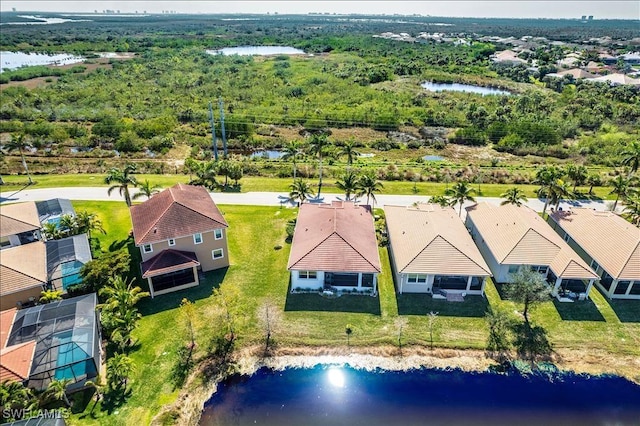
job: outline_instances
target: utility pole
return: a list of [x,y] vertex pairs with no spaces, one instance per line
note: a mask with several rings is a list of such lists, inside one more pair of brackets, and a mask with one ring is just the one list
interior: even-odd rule
[[209,104],[209,116],[212,134],[212,144],[214,156],[214,160],[218,162],[218,150],[216,137],[214,119],[212,107],[212,103],[210,101]]
[[220,116],[221,126],[221,133],[223,141],[223,145],[224,157],[226,158],[228,153],[227,152],[227,143],[225,127],[224,123],[224,119],[223,102],[221,96],[219,99]]

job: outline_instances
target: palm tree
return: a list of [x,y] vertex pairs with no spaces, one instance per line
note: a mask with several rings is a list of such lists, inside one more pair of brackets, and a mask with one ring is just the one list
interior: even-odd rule
[[[13,380],[5,380],[0,383],[0,405],[4,410],[19,410],[23,409],[29,411],[35,410],[38,406],[38,400],[34,396],[31,389],[26,387],[20,382]],[[8,411],[9,418],[3,417],[3,420],[19,420],[19,416],[17,417],[10,411]]]
[[107,361],[107,379],[108,387],[113,390],[120,389],[124,386],[126,388],[129,376],[135,371],[135,367],[131,358],[121,353],[117,353]]
[[347,170],[336,183],[336,186],[345,193],[345,197],[347,201],[349,201],[352,193],[358,189],[358,177],[356,173],[351,170]]
[[45,290],[41,292],[41,296],[39,300],[40,303],[45,304],[50,303],[56,301],[62,300],[62,296],[63,292],[62,290]]
[[298,200],[298,206],[309,198],[309,197],[314,195],[314,192],[309,183],[300,179],[296,179],[290,186],[291,192],[290,190],[289,196],[291,200]]
[[112,342],[118,345],[119,349],[123,351],[127,348],[133,346],[135,342],[132,339],[131,334],[137,327],[137,323],[143,317],[134,307],[121,313],[113,318],[113,323],[115,327],[110,336]]
[[451,199],[444,195],[434,195],[429,198],[428,203],[433,204],[437,204],[444,208],[445,207],[453,207],[451,206],[455,204],[455,201]]
[[445,191],[445,195],[451,197],[454,201],[452,205],[459,203],[460,207],[459,215],[461,218],[461,213],[464,201],[468,201],[475,202],[475,198],[472,196],[475,194],[475,190],[470,186],[468,182],[462,181],[464,182],[457,182],[450,188]]
[[622,165],[630,167],[630,174],[636,172],[640,167],[640,140],[633,140],[622,153],[623,158]]
[[95,213],[90,213],[85,210],[76,213],[76,217],[75,217],[77,224],[79,233],[86,233],[89,240],[91,239],[91,232],[96,231],[106,235],[106,231],[103,226],[101,221]]
[[587,177],[587,182],[589,185],[589,195],[593,195],[593,187],[602,185],[602,180],[600,175],[598,174],[592,174]]
[[138,188],[139,192],[133,195],[132,199],[135,200],[144,196],[145,196],[149,199],[156,193],[160,192],[161,186],[156,184],[152,185],[147,178],[143,183],[139,183]]
[[76,235],[78,234],[78,225],[75,216],[68,214],[63,214],[60,218],[58,223],[58,227],[61,232],[62,233],[67,236]]
[[304,153],[302,150],[302,143],[297,140],[293,140],[286,145],[283,150],[283,154],[281,158],[284,160],[291,160],[293,164],[293,179],[296,180],[297,170],[297,164],[296,160],[304,157]]
[[53,379],[48,385],[45,394],[50,398],[57,401],[63,401],[67,407],[72,407],[67,395],[66,387],[74,380],[68,379]]
[[567,166],[566,171],[567,176],[573,181],[573,191],[575,194],[577,186],[584,184],[588,176],[588,171],[586,167],[582,165],[575,165],[571,164]]
[[327,138],[327,134],[313,134],[309,143],[310,152],[318,156],[319,162],[319,182],[318,189],[317,198],[320,198],[321,194],[322,182],[322,160],[324,152],[330,143]]
[[217,171],[216,163],[213,161],[203,162],[199,162],[189,158],[185,162],[185,166],[188,170],[196,175],[196,179],[190,179],[189,184],[194,185],[203,186],[211,191],[218,189],[219,185],[215,178]]
[[631,182],[630,178],[620,174],[610,181],[610,186],[613,188],[609,194],[615,194],[616,198],[613,207],[613,211],[615,211],[619,200],[621,198],[625,199],[629,193]]
[[501,205],[511,204],[515,205],[519,207],[524,203],[522,202],[527,202],[527,198],[525,195],[524,191],[517,187],[513,187],[508,189],[499,196],[505,199],[501,203]]
[[24,150],[30,146],[30,145],[25,138],[25,136],[22,132],[18,134],[12,134],[11,139],[5,146],[8,152],[18,150],[21,156],[22,162],[28,177],[28,182],[30,185],[34,183],[30,175],[24,154]]
[[63,238],[63,234],[60,230],[57,224],[52,222],[45,222],[43,225],[43,233],[46,239],[49,240],[55,240]]
[[108,190],[108,195],[110,195],[114,189],[118,189],[121,196],[124,195],[125,201],[128,207],[132,206],[131,197],[129,191],[129,185],[136,187],[138,183],[134,175],[137,169],[135,164],[127,164],[123,170],[116,168],[112,168],[105,179],[105,184],[113,184]]
[[380,192],[383,188],[383,184],[379,181],[373,171],[367,171],[360,175],[357,184],[357,196],[360,197],[366,195],[367,199],[367,205],[369,205],[370,198],[373,202],[373,206],[375,207],[376,200],[375,195],[376,192]]
[[128,311],[134,309],[135,305],[143,298],[149,296],[149,293],[144,291],[138,286],[133,286],[134,282],[133,279],[128,282],[124,280],[121,276],[117,276],[110,279],[110,285],[101,288],[99,292],[100,295],[106,297],[106,302],[98,306],[112,312],[116,312],[123,315]]
[[[563,171],[554,166],[545,166],[537,170],[535,182],[541,186],[538,191],[538,197],[545,197],[545,203],[542,214],[544,216],[550,200],[550,197],[558,187],[558,182],[563,175]],[[556,189],[552,189],[553,186]]]
[[361,154],[356,150],[355,141],[351,140],[347,140],[344,144],[340,149],[339,154],[347,157],[347,163],[350,167],[355,159]]
[[636,192],[628,196],[625,203],[624,212],[623,216],[637,226],[640,226],[640,192]]
[[543,194],[546,198],[545,207],[543,210],[543,217],[548,204],[553,204],[556,210],[558,209],[560,201],[563,199],[570,199],[572,194],[569,183],[564,181],[563,179],[556,179],[547,186],[546,185],[545,191]]

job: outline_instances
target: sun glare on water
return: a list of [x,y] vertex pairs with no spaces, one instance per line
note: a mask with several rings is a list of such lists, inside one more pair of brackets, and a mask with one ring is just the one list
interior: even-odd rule
[[343,371],[340,369],[334,368],[330,368],[328,371],[328,377],[329,383],[335,387],[341,388],[344,387],[345,383],[345,377]]

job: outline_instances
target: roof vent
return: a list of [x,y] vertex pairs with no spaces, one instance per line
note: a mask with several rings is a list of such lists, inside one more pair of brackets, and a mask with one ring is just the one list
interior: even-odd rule
[[154,228],[153,232],[154,234],[157,233],[157,228]]

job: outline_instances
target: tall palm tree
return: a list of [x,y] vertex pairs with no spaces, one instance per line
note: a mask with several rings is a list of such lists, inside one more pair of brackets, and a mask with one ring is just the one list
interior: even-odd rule
[[63,234],[67,236],[76,235],[78,234],[78,224],[74,215],[68,214],[63,214],[60,218],[58,223],[58,227]]
[[129,186],[137,186],[138,182],[133,174],[136,172],[137,168],[135,164],[127,164],[123,170],[116,168],[112,168],[105,179],[105,184],[114,184],[108,188],[108,195],[110,195],[114,189],[118,189],[120,194],[124,196],[127,206],[131,207],[132,203],[129,191]]
[[367,205],[369,204],[370,198],[373,202],[373,207],[375,207],[376,200],[375,195],[376,192],[380,192],[383,188],[383,184],[379,181],[373,171],[367,171],[360,175],[357,184],[357,196],[361,197],[366,195],[367,199]]
[[290,199],[298,202],[298,207],[302,203],[306,201],[309,197],[314,195],[314,192],[309,183],[299,178],[290,185],[291,190],[289,194]]
[[[563,171],[554,166],[545,166],[537,170],[535,182],[540,185],[538,192],[538,197],[545,197],[545,203],[542,214],[544,215],[550,201],[550,197],[558,187],[558,182],[563,175]],[[552,189],[553,186],[556,189]]]
[[77,223],[78,229],[80,233],[86,233],[89,239],[91,239],[91,232],[96,231],[106,235],[106,230],[105,230],[101,221],[95,213],[91,213],[85,210],[76,213],[76,217],[75,218]]
[[46,389],[45,393],[47,397],[57,401],[63,401],[67,407],[71,407],[71,404],[67,396],[67,386],[74,380],[68,379],[53,379],[49,384]]
[[21,156],[22,162],[28,177],[28,183],[33,185],[33,181],[30,174],[26,161],[24,154],[24,150],[30,146],[23,133],[16,134],[12,134],[11,139],[5,146],[8,152],[11,152],[15,150],[18,150]]
[[113,318],[113,323],[115,327],[110,336],[112,342],[119,346],[119,350],[123,351],[134,345],[134,341],[132,340],[131,333],[137,328],[138,322],[143,316],[135,309],[129,309]]
[[620,174],[610,181],[610,185],[613,189],[611,190],[609,194],[615,194],[616,198],[613,207],[613,211],[615,211],[617,207],[618,202],[620,198],[625,199],[629,195],[629,191],[631,186],[631,182],[630,178]]
[[47,222],[43,224],[43,233],[46,239],[49,240],[55,240],[63,238],[63,234],[56,223],[51,222]]
[[138,184],[139,192],[133,195],[132,200],[136,200],[144,196],[146,196],[148,200],[156,193],[160,192],[161,186],[157,184],[151,184],[147,178],[144,182]]
[[347,140],[344,144],[340,149],[339,154],[342,156],[346,156],[348,165],[351,166],[353,162],[360,154],[356,149],[356,143],[352,140]]
[[285,145],[283,150],[283,154],[281,158],[286,161],[291,160],[293,164],[293,180],[297,179],[296,178],[297,172],[297,159],[304,158],[304,153],[302,149],[302,144],[299,140],[294,140]]
[[99,305],[99,307],[124,315],[123,314],[127,311],[134,309],[135,305],[143,298],[149,296],[149,293],[144,291],[139,287],[134,285],[133,279],[128,282],[120,276],[117,276],[110,279],[109,285],[106,286],[99,290],[99,294],[107,299],[104,304]]
[[460,203],[459,216],[461,217],[462,208],[465,201],[475,202],[475,198],[472,196],[475,194],[475,190],[470,186],[468,182],[463,181],[461,182],[457,182],[450,188],[445,191],[445,195],[451,197],[454,201],[453,205]]
[[588,175],[588,171],[586,167],[582,165],[575,165],[571,164],[567,166],[566,171],[567,176],[573,181],[573,192],[575,193],[577,186],[584,184],[587,179]]
[[348,202],[351,198],[351,194],[358,190],[358,182],[359,178],[355,172],[351,170],[347,170],[340,178],[336,183],[336,186],[345,193],[345,197]]
[[326,134],[312,134],[309,144],[310,152],[313,154],[318,156],[319,164],[319,182],[318,189],[317,198],[320,198],[321,194],[322,184],[322,161],[323,155],[325,151],[330,144]]
[[554,204],[556,210],[558,209],[560,201],[563,199],[569,199],[573,198],[569,183],[561,179],[557,179],[553,184],[548,187],[547,196],[549,203]]
[[627,196],[625,204],[623,216],[637,226],[640,226],[640,192],[636,192]]
[[505,199],[501,203],[501,205],[511,204],[515,205],[519,207],[524,203],[522,202],[527,202],[527,198],[525,195],[524,191],[517,187],[513,187],[508,189],[499,196]]
[[[34,396],[31,389],[26,387],[20,382],[13,380],[5,380],[0,383],[0,407],[7,410],[18,410],[24,409],[28,411],[35,410],[38,406],[38,400]],[[9,411],[9,418],[3,417],[3,420],[18,420],[11,411]]]
[[126,388],[129,376],[135,371],[135,367],[131,358],[121,353],[117,353],[107,361],[107,383],[109,388],[113,390],[120,390],[123,386]]
[[630,173],[635,173],[640,167],[640,140],[633,140],[622,153],[623,158],[622,165],[630,167]]

